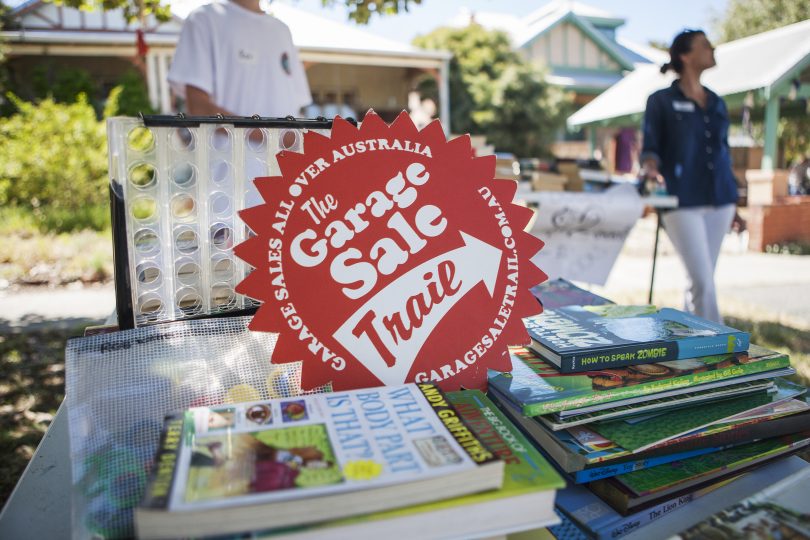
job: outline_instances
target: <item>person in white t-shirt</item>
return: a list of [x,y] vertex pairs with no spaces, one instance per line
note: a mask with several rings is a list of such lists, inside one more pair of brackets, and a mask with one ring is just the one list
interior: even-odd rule
[[184,23],[168,77],[175,94],[185,99],[186,111],[192,115],[212,115],[217,114],[247,116],[255,115],[276,117],[295,116],[312,101],[305,71],[292,40],[290,30],[283,22],[261,10],[258,0],[226,0],[205,5],[193,11]]

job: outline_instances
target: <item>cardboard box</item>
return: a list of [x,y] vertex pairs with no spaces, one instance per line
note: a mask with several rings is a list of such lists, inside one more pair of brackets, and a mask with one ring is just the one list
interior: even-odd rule
[[758,169],[748,169],[745,173],[747,188],[747,206],[768,205],[779,199],[788,195],[788,171],[780,169],[779,170],[769,171]]
[[565,176],[554,173],[542,171],[533,171],[531,179],[532,189],[535,191],[564,191],[568,180]]
[[579,173],[579,168],[577,164],[573,162],[561,162],[556,166],[559,172],[566,177],[567,181],[565,186],[565,190],[570,191],[583,191],[584,187],[584,182]]

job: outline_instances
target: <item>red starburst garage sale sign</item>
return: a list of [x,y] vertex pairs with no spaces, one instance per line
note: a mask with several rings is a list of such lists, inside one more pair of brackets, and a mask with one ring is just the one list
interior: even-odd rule
[[330,382],[336,390],[434,380],[447,390],[485,387],[487,369],[511,370],[507,346],[530,341],[521,319],[542,310],[528,289],[546,278],[529,260],[543,244],[523,230],[534,212],[511,203],[517,187],[513,180],[495,180],[495,156],[475,157],[467,135],[448,141],[438,121],[419,131],[404,112],[390,126],[370,111],[359,128],[336,117],[330,137],[310,132],[304,135],[304,153],[282,152],[277,155],[282,177],[256,178],[255,183],[265,202],[240,214],[256,235],[236,248],[237,255],[256,268],[238,287],[238,291],[263,302],[251,323],[251,329],[279,333],[271,362],[302,361],[302,388],[307,389]]

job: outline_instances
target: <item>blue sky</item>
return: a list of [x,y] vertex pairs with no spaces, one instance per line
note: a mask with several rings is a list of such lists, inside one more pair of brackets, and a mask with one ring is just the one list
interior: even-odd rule
[[[725,9],[728,0],[583,0],[584,3],[626,19],[626,23],[618,31],[619,36],[645,45],[651,40],[669,42],[682,28],[705,28],[711,37],[712,17],[722,13]],[[466,0],[423,0],[423,4],[411,7],[410,12],[388,17],[374,17],[365,30],[397,41],[408,42],[417,35],[426,33],[448,21],[464,7],[474,11],[491,11],[525,16],[544,4],[548,0]],[[300,8],[340,21],[347,21],[345,9],[337,5],[330,8],[323,8],[320,0],[282,0]]]

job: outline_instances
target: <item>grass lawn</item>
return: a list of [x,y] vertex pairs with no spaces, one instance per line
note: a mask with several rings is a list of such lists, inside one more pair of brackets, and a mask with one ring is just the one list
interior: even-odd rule
[[0,371],[3,375],[0,381],[0,454],[3,458],[0,462],[0,506],[6,500],[53,418],[59,405],[64,397],[64,349],[67,338],[82,335],[83,327],[66,332],[62,330],[41,330],[22,333],[5,333],[0,336]]
[[101,232],[88,230],[71,233],[35,233],[25,230],[18,230],[3,232],[0,225],[0,232],[4,239],[0,244],[0,279],[5,286],[32,285],[49,285],[54,286],[79,281],[87,283],[112,280],[113,272],[112,240],[110,229]]
[[[0,463],[0,506],[7,499],[46,430],[64,396],[64,350],[66,338],[81,335],[83,329],[78,327],[71,330],[34,330],[0,335],[0,371],[3,375],[0,386],[0,453],[4,458]],[[767,347],[789,353],[798,372],[794,379],[806,385],[810,384],[810,332],[801,331],[773,323],[756,323],[739,319],[726,320],[731,325],[750,332],[752,341]],[[810,461],[810,451],[806,451],[802,456]]]

